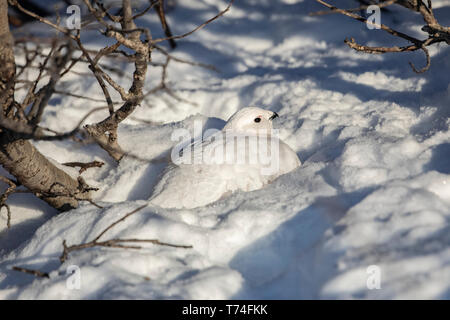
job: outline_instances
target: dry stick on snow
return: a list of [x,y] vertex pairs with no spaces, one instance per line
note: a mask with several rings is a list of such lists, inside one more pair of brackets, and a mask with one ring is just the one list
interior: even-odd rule
[[[377,24],[366,19],[348,10],[338,8],[329,4],[322,0],[315,0],[319,3],[327,7],[332,11],[342,14],[385,31],[394,36],[402,38],[414,44],[401,47],[396,46],[392,47],[373,47],[357,44],[353,38],[344,41],[348,46],[358,51],[374,54],[379,54],[393,52],[403,52],[421,50],[425,53],[426,59],[426,65],[421,69],[417,70],[414,65],[410,62],[409,63],[415,73],[423,73],[429,69],[431,62],[429,53],[427,47],[432,44],[440,42],[445,42],[450,45],[450,28],[439,25],[432,12],[431,0],[428,3],[428,8],[422,1],[416,0],[396,0],[395,3],[410,9],[421,13],[427,25],[422,28],[422,30],[428,32],[428,38],[425,40],[420,40],[401,32],[395,30],[383,24]],[[413,1],[416,5],[412,5]]]
[[48,273],[37,270],[29,269],[21,267],[15,266],[13,266],[13,270],[29,274],[36,276],[36,277],[49,278],[49,274]]
[[[103,207],[94,202],[91,198],[82,195],[87,194],[91,191],[98,191],[98,188],[91,187],[87,185],[83,178],[79,176],[77,180],[78,185],[76,192],[71,192],[66,186],[62,184],[57,182],[53,184],[48,192],[42,192],[36,193],[40,196],[48,198],[52,198],[60,196],[68,196],[78,201],[86,201],[90,203],[98,208],[102,209]],[[59,187],[65,191],[60,191],[54,190],[53,188]]]
[[[348,12],[356,12],[368,9],[370,5],[375,5],[379,7],[380,9],[391,5],[395,3],[398,0],[390,0],[388,1],[370,4],[362,5],[356,8],[342,9]],[[325,11],[320,11],[312,12],[307,15],[311,16],[317,16],[338,13],[337,11],[333,10],[323,10]]]
[[79,172],[79,174],[83,173],[85,171],[90,168],[97,167],[99,168],[103,166],[104,164],[104,162],[98,161],[93,161],[91,162],[86,163],[80,162],[71,162],[63,163],[63,165],[71,167],[80,167]]
[[65,262],[71,252],[87,248],[98,247],[107,247],[127,249],[140,249],[143,247],[136,245],[132,245],[138,243],[151,243],[155,245],[168,246],[170,247],[188,249],[193,247],[190,245],[179,245],[162,242],[156,239],[122,239],[116,238],[108,240],[103,241],[99,241],[102,236],[108,231],[118,224],[124,221],[124,220],[148,206],[147,204],[146,204],[133,210],[111,224],[106,228],[96,237],[92,241],[85,243],[75,245],[67,246],[66,241],[67,240],[63,240],[63,252],[60,258],[61,263]]

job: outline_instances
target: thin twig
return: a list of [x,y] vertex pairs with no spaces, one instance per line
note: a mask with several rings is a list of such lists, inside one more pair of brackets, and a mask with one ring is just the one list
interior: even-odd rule
[[377,28],[379,28],[391,34],[392,35],[400,37],[405,39],[415,44],[419,44],[420,45],[422,41],[403,33],[395,30],[383,24],[378,24],[374,22],[368,20],[361,16],[351,12],[349,12],[343,9],[340,9],[327,3],[322,0],[315,0],[318,2],[323,5],[327,7],[331,10],[342,14],[352,18],[361,22],[366,23],[373,26]]
[[[317,16],[331,14],[338,13],[338,11],[332,10],[323,10],[325,11],[320,11],[312,12],[307,15],[311,16]],[[365,10],[374,4],[366,4],[368,5],[363,5],[355,8],[343,9],[344,10],[348,12],[356,12],[360,11]],[[388,1],[382,2],[375,4],[377,6],[381,9],[391,5],[395,3],[398,0],[392,0]]]
[[49,278],[49,274],[48,273],[37,270],[29,269],[21,267],[15,266],[12,267],[13,270],[29,274],[36,276],[36,277]]
[[104,230],[95,238],[94,238],[93,242],[95,242],[100,239],[100,237],[106,233],[109,230],[119,223],[122,222],[130,216],[138,212],[148,206],[148,204],[145,204],[128,213],[120,219],[116,221],[109,226]]
[[223,15],[227,12],[229,11],[235,0],[231,0],[226,8],[218,13],[217,15],[211,18],[194,29],[188,32],[181,35],[174,36],[163,38],[156,39],[151,41],[152,43],[153,44],[169,40],[174,40],[184,38],[190,35],[203,28],[207,25]]
[[11,225],[11,211],[9,206],[6,202],[10,194],[14,193],[16,190],[18,183],[19,182],[14,181],[3,176],[0,176],[0,180],[4,182],[9,185],[9,186],[5,192],[0,196],[0,211],[2,207],[5,207],[7,211],[7,228],[10,229]]
[[394,36],[402,38],[414,44],[401,47],[396,46],[392,47],[374,47],[357,44],[353,38],[344,41],[349,47],[359,51],[373,54],[377,54],[397,52],[403,52],[421,50],[426,54],[426,64],[423,68],[417,69],[410,61],[409,63],[415,73],[422,73],[429,69],[431,61],[427,46],[444,41],[450,44],[450,28],[440,26],[433,15],[431,1],[428,1],[428,8],[422,1],[418,1],[418,7],[411,8],[409,2],[401,0],[389,1],[379,4],[385,6],[394,2],[403,6],[421,13],[427,25],[422,28],[422,30],[428,32],[429,36],[426,40],[420,40],[403,33],[395,30],[383,24],[379,24],[369,21],[361,16],[354,13],[350,10],[340,9],[322,0],[315,0],[319,3],[327,7],[333,12],[337,12],[350,17],[361,22],[374,26],[387,32]]
[[22,7],[17,0],[8,0],[10,4],[11,5],[16,7],[22,12],[38,20],[43,23],[48,25],[62,33],[71,38],[75,41],[75,37],[71,34],[69,29],[62,27],[39,15]]
[[118,238],[102,241],[98,240],[108,231],[118,224],[124,221],[124,220],[148,206],[148,203],[133,210],[111,224],[106,228],[96,237],[92,241],[85,243],[68,246],[67,247],[66,240],[63,240],[63,252],[60,258],[61,263],[67,260],[68,256],[70,252],[79,250],[87,248],[98,247],[107,247],[127,249],[141,249],[141,246],[133,245],[125,245],[122,243],[151,243],[157,245],[167,246],[176,248],[180,248],[187,249],[193,247],[189,245],[179,245],[162,242],[156,239],[116,239]]
[[80,167],[79,171],[79,175],[80,174],[87,170],[87,169],[95,167],[100,168],[104,165],[104,162],[98,161],[94,161],[86,163],[80,162],[71,162],[63,163],[63,165],[71,167]]
[[[54,90],[54,93],[68,96],[71,96],[79,99],[88,100],[95,102],[104,102],[105,100],[106,99],[102,99],[87,97],[82,95],[76,94],[70,92],[59,90]],[[116,101],[112,101],[113,106],[114,105],[121,104],[121,102]]]
[[156,6],[155,9],[156,10],[161,23],[163,29],[165,33],[166,37],[168,37],[170,47],[173,49],[176,48],[176,43],[174,39],[172,39],[173,36],[170,28],[166,20],[166,18],[164,10],[164,5],[163,0],[152,0]]

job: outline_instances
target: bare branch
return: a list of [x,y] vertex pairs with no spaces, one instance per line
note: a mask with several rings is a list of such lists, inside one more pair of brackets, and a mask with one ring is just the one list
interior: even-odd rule
[[194,66],[198,66],[207,69],[217,72],[221,72],[220,71],[216,66],[210,64],[206,64],[198,62],[182,59],[168,53],[165,49],[160,46],[156,45],[153,47],[164,55],[168,57],[173,61],[175,61],[181,63],[188,64]]
[[418,70],[413,64],[414,63],[410,62],[409,63],[414,72],[418,73],[422,73],[426,71],[430,68],[431,61],[428,49],[424,46],[421,47],[423,48],[421,48],[425,54],[426,58],[426,65],[422,68]]
[[72,54],[72,48],[69,43],[68,45],[63,46],[67,48],[67,52],[62,56],[55,56],[54,61],[51,67],[50,80],[44,87],[40,89],[36,95],[36,99],[28,117],[29,119],[31,115],[30,124],[38,124],[41,120],[44,110],[54,92],[56,85],[60,78],[61,71],[66,65],[70,58]]
[[38,20],[43,23],[48,25],[62,33],[71,38],[75,40],[69,29],[60,26],[43,17],[42,17],[37,14],[22,7],[17,0],[8,0],[9,4],[12,6],[14,6],[19,10],[27,15],[28,15]]
[[218,14],[200,25],[194,29],[184,34],[180,35],[163,38],[152,40],[152,44],[154,44],[165,41],[170,40],[174,40],[184,38],[203,28],[207,25],[223,15],[227,12],[229,11],[235,0],[231,0],[226,8],[218,13]]
[[108,231],[118,224],[124,221],[124,220],[148,206],[148,203],[133,210],[114,222],[106,228],[96,237],[92,241],[85,243],[75,245],[67,246],[66,244],[66,240],[63,241],[63,252],[60,258],[61,263],[67,260],[68,256],[70,252],[87,248],[98,247],[109,247],[127,249],[141,249],[141,246],[131,245],[124,245],[124,243],[151,243],[157,245],[168,246],[170,247],[188,249],[193,247],[189,245],[179,245],[162,242],[156,239],[112,239],[104,241],[99,241],[100,238]]
[[422,28],[423,31],[428,32],[429,36],[426,40],[420,40],[403,33],[395,30],[385,25],[372,22],[352,12],[354,9],[340,9],[333,6],[322,0],[315,0],[319,3],[327,7],[333,12],[337,12],[350,17],[364,23],[372,25],[385,31],[394,36],[407,40],[413,44],[408,46],[380,47],[367,46],[356,43],[353,38],[344,41],[349,47],[359,51],[374,54],[422,50],[426,56],[426,66],[418,70],[410,61],[409,63],[415,73],[422,73],[429,69],[431,61],[427,47],[435,43],[446,41],[450,45],[450,28],[439,25],[433,14],[431,0],[428,1],[428,7],[424,4],[422,0],[399,0],[382,2],[377,6],[386,6],[395,3],[403,6],[409,9],[420,12],[424,19],[427,25]]
[[315,0],[318,2],[323,5],[327,7],[331,10],[342,14],[350,17],[361,22],[369,24],[377,28],[379,28],[391,34],[392,35],[397,36],[419,45],[423,42],[420,40],[398,31],[394,30],[387,26],[383,24],[377,24],[373,22],[369,21],[361,16],[333,6],[327,3],[322,0]]
[[7,211],[7,228],[9,229],[11,226],[11,212],[10,208],[8,204],[6,204],[6,200],[7,200],[9,195],[13,193],[16,189],[18,183],[17,182],[7,178],[3,176],[0,176],[0,180],[4,182],[9,185],[9,186],[5,192],[1,195],[0,200],[0,211],[2,207],[5,207]]
[[[307,15],[311,16],[317,16],[331,14],[338,13],[338,11],[334,10],[326,10],[322,11],[312,12]],[[360,11],[365,10],[370,6],[373,4],[367,4],[369,5],[364,5],[354,8],[346,9],[342,9],[348,12],[356,12]],[[380,9],[391,5],[395,3],[397,0],[389,0],[384,2],[380,2],[376,4]]]
[[49,278],[49,274],[48,273],[37,270],[34,270],[21,267],[15,266],[13,266],[13,270],[29,274],[33,275],[37,277],[45,278]]
[[176,48],[176,43],[174,39],[172,39],[173,36],[170,28],[166,20],[166,18],[164,10],[164,5],[163,0],[150,0],[153,2],[152,5],[156,5],[155,9],[158,14],[162,27],[165,33],[166,37],[168,37],[169,44],[172,49]]
[[86,163],[80,162],[71,162],[63,163],[63,165],[73,167],[80,167],[79,172],[80,174],[87,170],[87,169],[95,167],[101,168],[104,164],[104,162],[98,161],[93,161],[91,162]]
[[110,225],[99,234],[93,241],[94,242],[98,241],[107,231],[111,229],[116,225],[124,221],[130,216],[134,214],[147,207],[148,205],[149,204],[145,204],[133,210],[125,215],[121,218],[116,221]]
[[92,59],[87,51],[82,44],[80,38],[80,32],[78,31],[76,38],[76,42],[85,57],[90,63],[89,67],[93,73],[99,84],[105,97],[111,115],[114,111],[114,108],[112,100],[108,90],[103,80],[103,76],[105,73],[97,66],[97,62],[101,58],[101,56],[110,50],[113,50],[110,48],[115,48],[115,46],[110,47],[102,52],[97,54],[95,58],[97,61]]

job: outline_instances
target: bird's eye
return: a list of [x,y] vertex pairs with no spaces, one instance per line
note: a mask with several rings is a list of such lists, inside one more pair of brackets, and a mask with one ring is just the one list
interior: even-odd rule
[[254,122],[258,123],[262,120],[260,119],[262,118],[258,117],[254,119]]

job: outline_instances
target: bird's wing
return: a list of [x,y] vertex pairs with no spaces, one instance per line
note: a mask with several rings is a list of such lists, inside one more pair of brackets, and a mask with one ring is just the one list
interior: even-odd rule
[[182,165],[178,166],[172,166],[168,168],[155,188],[152,196],[149,202],[164,208],[192,208],[206,205],[220,199],[227,192],[226,181],[221,175],[215,174],[217,168],[213,168],[209,166],[197,165]]
[[216,134],[193,141],[193,142],[181,147],[179,151],[174,153],[172,158],[172,162],[177,165],[190,164],[199,164],[203,163],[203,157],[208,158],[208,153],[221,143],[220,140],[220,132],[216,133]]

